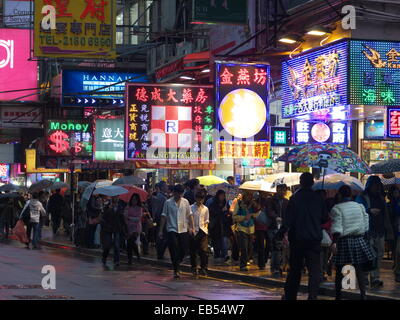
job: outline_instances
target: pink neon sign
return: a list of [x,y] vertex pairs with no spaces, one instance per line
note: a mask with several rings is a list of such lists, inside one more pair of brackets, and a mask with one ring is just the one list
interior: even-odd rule
[[38,86],[37,75],[37,61],[29,61],[30,55],[30,30],[24,29],[0,29],[0,100],[12,100],[17,99],[20,101],[37,101],[37,94],[33,94],[38,90],[32,90],[9,92],[3,92],[6,91],[10,91],[37,88]]

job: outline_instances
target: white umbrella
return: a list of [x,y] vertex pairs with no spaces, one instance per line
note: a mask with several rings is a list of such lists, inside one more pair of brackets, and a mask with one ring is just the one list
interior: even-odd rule
[[277,188],[275,187],[281,184],[285,184],[289,187],[295,186],[300,184],[300,177],[302,173],[295,173],[283,172],[281,173],[277,173],[269,175],[268,175],[264,178],[264,182],[265,181],[272,183],[271,189],[272,188]]
[[56,182],[52,184],[50,188],[51,190],[55,190],[59,189],[68,188],[70,187],[67,183],[63,182]]
[[82,198],[80,204],[82,209],[85,210],[86,208],[86,206],[95,189],[103,187],[112,185],[112,181],[108,180],[97,180],[96,182],[92,183],[88,186],[85,189],[82,195]]
[[274,192],[272,186],[271,188],[272,185],[273,184],[266,181],[260,180],[256,180],[254,181],[248,181],[241,185],[239,188],[244,190],[259,191],[270,192]]
[[122,187],[118,186],[111,185],[109,186],[101,187],[96,189],[93,193],[93,195],[103,195],[112,197],[119,196],[125,194],[129,192],[128,190]]
[[6,184],[1,186],[0,188],[0,192],[5,192],[16,191],[20,189],[20,186],[16,185],[9,183],[11,184]]
[[140,186],[145,184],[145,180],[141,178],[134,176],[125,176],[116,180],[111,184],[116,185],[131,185]]
[[218,190],[223,190],[226,194],[227,201],[228,200],[232,200],[236,198],[239,193],[239,189],[238,187],[234,185],[230,185],[229,183],[220,183],[222,184],[217,184],[211,185],[207,187],[207,191],[210,195],[215,196]]
[[354,177],[348,175],[342,174],[332,174],[330,175],[326,175],[324,181],[320,180],[316,181],[314,184],[313,189],[316,190],[322,189],[322,188],[326,190],[338,190],[341,186],[346,185],[347,185],[354,191],[360,192],[364,191],[364,186],[361,181]]

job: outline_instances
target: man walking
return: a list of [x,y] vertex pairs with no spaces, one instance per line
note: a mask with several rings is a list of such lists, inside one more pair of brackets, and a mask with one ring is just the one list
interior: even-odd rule
[[151,211],[153,219],[156,224],[156,236],[162,230],[163,234],[163,238],[161,240],[160,238],[156,239],[157,259],[161,260],[164,259],[164,254],[167,247],[166,234],[166,228],[160,229],[161,216],[162,214],[164,205],[167,199],[167,185],[165,181],[159,181],[155,186],[155,191],[152,195],[150,202],[151,202]]
[[311,189],[314,183],[314,179],[312,174],[307,172],[300,175],[300,184],[301,188],[291,197],[288,204],[284,224],[278,232],[277,237],[282,237],[287,230],[290,247],[290,256],[289,263],[290,269],[286,280],[284,300],[296,300],[301,278],[304,259],[309,273],[308,290],[309,294],[308,299],[313,300],[317,299],[320,280],[320,270],[321,266],[320,259],[320,245],[322,238],[322,225],[328,221],[328,213],[322,198]]
[[63,197],[60,193],[60,189],[56,189],[55,193],[52,194],[48,202],[48,211],[51,216],[52,227],[54,236],[56,234],[60,226],[64,201]]
[[184,189],[182,185],[175,185],[173,188],[173,197],[169,199],[165,202],[161,218],[160,228],[158,236],[161,240],[163,237],[163,229],[166,224],[167,236],[167,242],[173,266],[175,278],[179,278],[180,264],[183,260],[187,251],[188,235],[188,230],[193,236],[194,232],[194,221],[189,202],[187,199],[183,198]]

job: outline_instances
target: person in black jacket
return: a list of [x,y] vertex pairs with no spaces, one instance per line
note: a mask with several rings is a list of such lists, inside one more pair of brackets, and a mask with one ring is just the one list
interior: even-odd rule
[[287,230],[290,247],[290,259],[289,263],[290,269],[286,280],[284,300],[296,300],[301,278],[304,259],[309,273],[308,290],[308,300],[317,300],[320,278],[320,271],[321,267],[320,256],[320,252],[322,237],[322,224],[326,223],[329,218],[327,210],[322,198],[311,189],[314,183],[313,175],[309,173],[303,173],[300,177],[300,188],[290,199],[287,207],[284,224],[277,235],[281,237]]
[[120,239],[121,233],[126,234],[127,229],[124,216],[122,207],[119,203],[118,197],[113,197],[110,201],[108,198],[105,202],[104,213],[101,217],[100,221],[101,225],[101,240],[103,251],[102,257],[102,261],[103,265],[106,265],[107,258],[110,251],[112,244],[114,248],[114,266],[119,266],[120,260]]
[[55,193],[52,194],[48,202],[48,212],[51,216],[52,227],[54,236],[56,234],[60,226],[62,215],[62,211],[64,203],[64,199],[62,195],[60,193],[61,189],[57,189]]

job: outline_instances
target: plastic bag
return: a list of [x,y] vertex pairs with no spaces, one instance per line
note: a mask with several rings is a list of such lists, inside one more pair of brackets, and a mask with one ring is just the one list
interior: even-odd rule
[[13,232],[14,234],[20,242],[24,243],[24,244],[29,242],[28,239],[24,223],[22,220],[18,220],[15,227],[14,226]]

